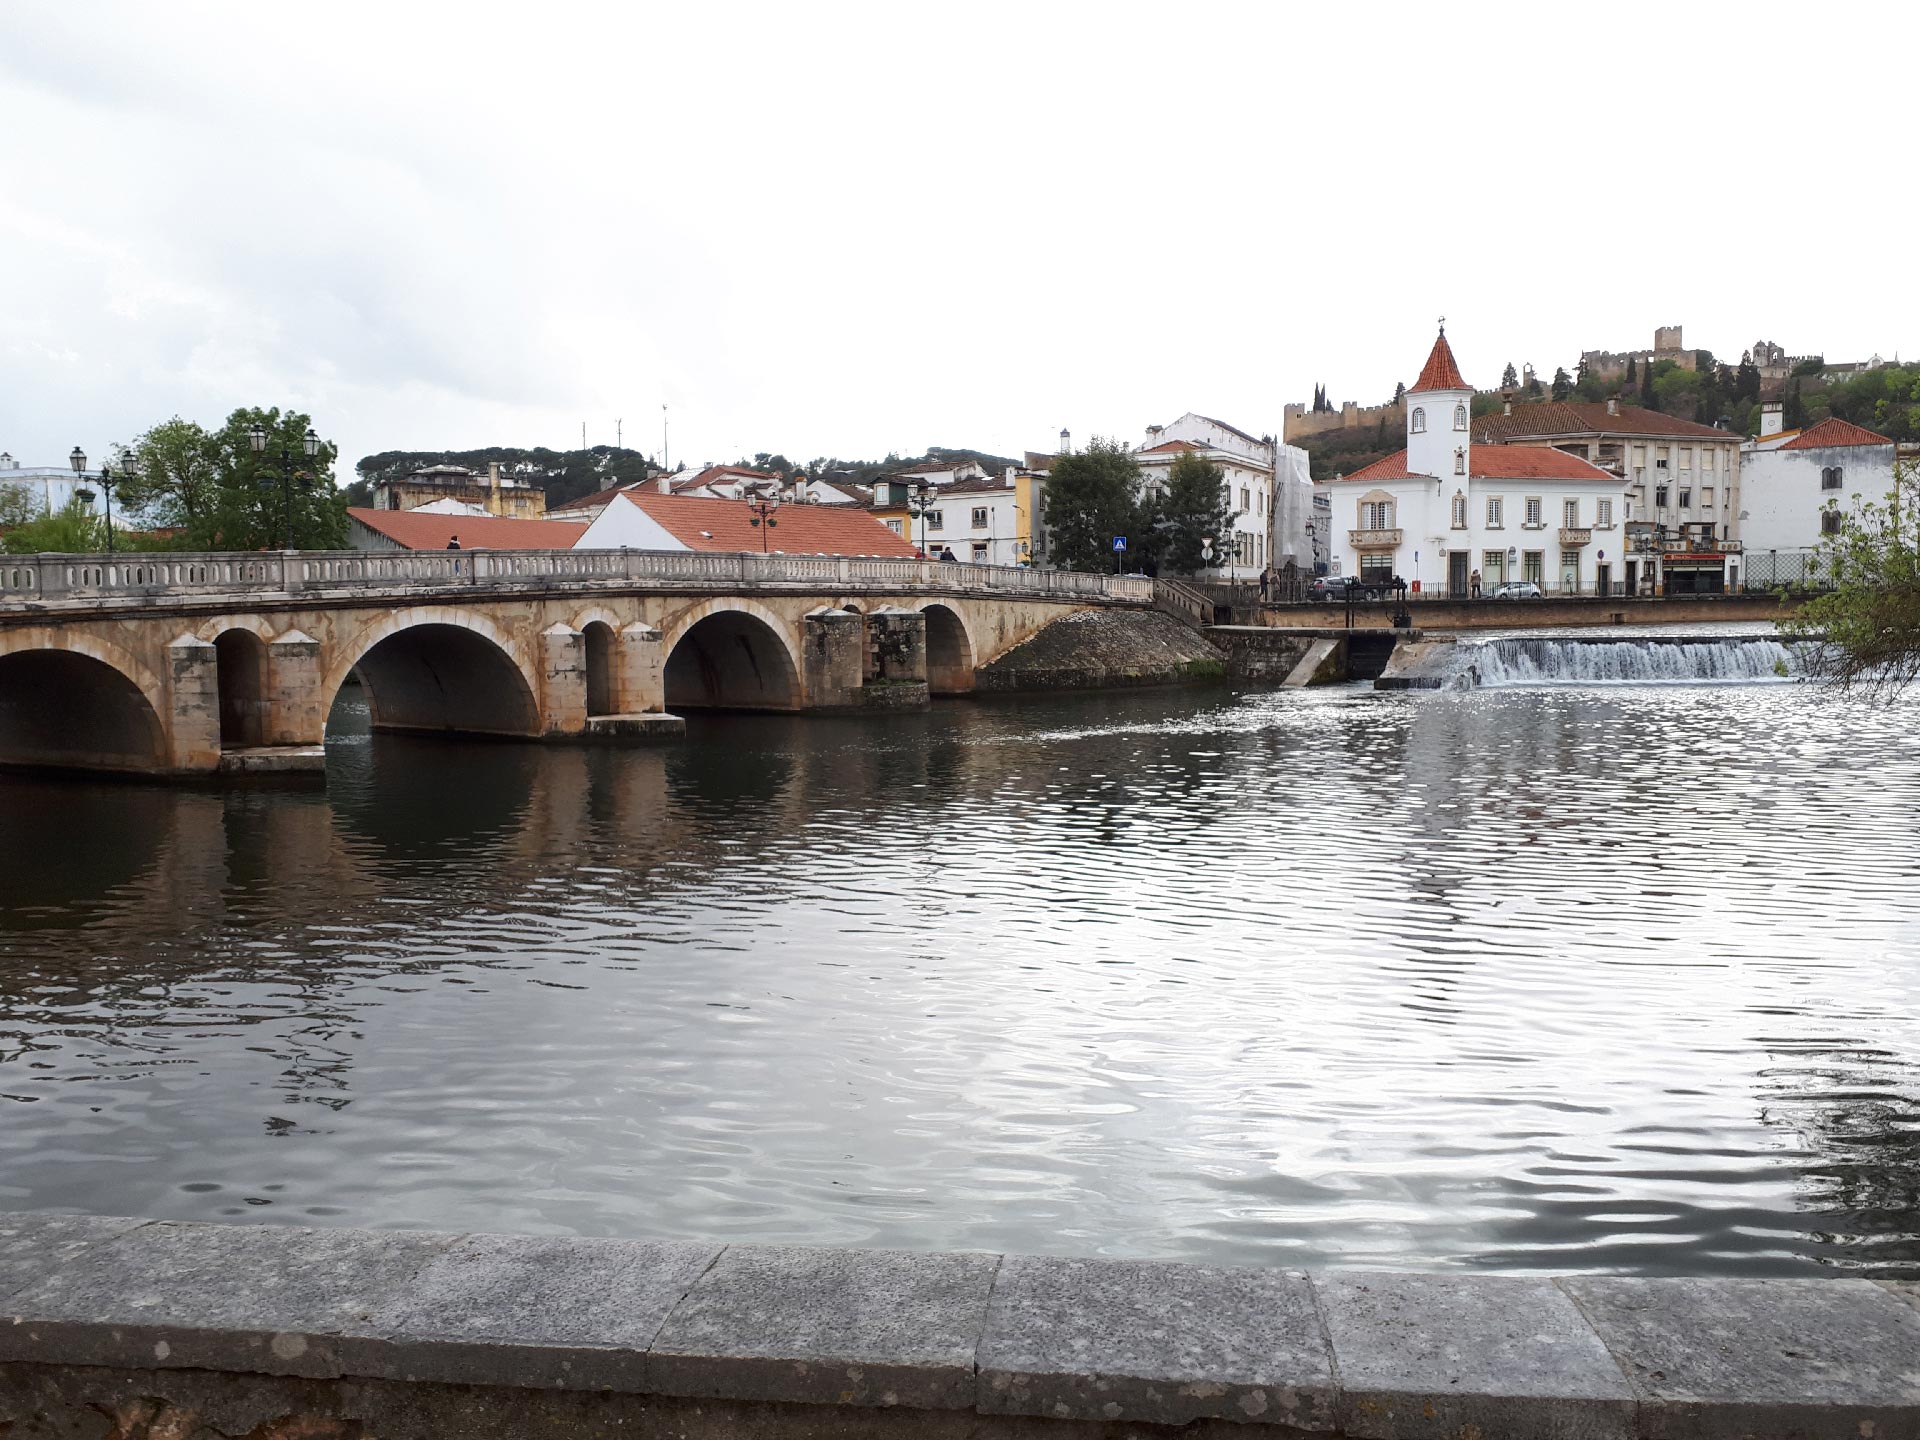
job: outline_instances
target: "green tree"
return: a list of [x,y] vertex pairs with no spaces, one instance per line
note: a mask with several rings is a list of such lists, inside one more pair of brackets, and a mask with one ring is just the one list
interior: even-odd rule
[[1743,356],[1738,369],[1734,386],[1734,394],[1737,399],[1749,401],[1757,400],[1761,392],[1761,377],[1749,354]]
[[1551,399],[1557,402],[1568,400],[1574,381],[1564,367],[1557,367],[1551,385]]
[[1159,538],[1157,559],[1161,569],[1191,576],[1204,567],[1203,540],[1212,538],[1217,558],[1231,549],[1234,511],[1230,505],[1223,469],[1195,452],[1186,452],[1177,457],[1169,470],[1167,488],[1149,507],[1149,524]]
[[1079,570],[1109,570],[1114,568],[1113,538],[1127,536],[1130,545],[1142,540],[1139,469],[1130,450],[1123,441],[1094,437],[1083,450],[1054,459],[1046,491],[1047,517],[1054,560],[1063,568]]
[[[142,524],[176,530],[185,548],[228,551],[278,549],[286,543],[290,508],[295,549],[340,549],[347,545],[346,497],[335,488],[332,475],[338,447],[323,441],[314,457],[305,456],[304,440],[311,418],[300,412],[245,407],[234,411],[217,432],[178,418],[157,425],[120,450],[122,461],[133,460],[135,473],[119,490],[120,503]],[[250,436],[256,425],[266,433],[265,451],[255,453]],[[293,470],[290,487],[283,472],[283,453]]]
[[1634,387],[1638,382],[1636,357],[1629,355],[1622,383],[1627,387]]
[[106,547],[107,529],[103,518],[93,513],[89,506],[75,498],[61,510],[48,514],[38,514],[27,522],[8,529],[0,543],[8,554],[54,553],[75,554],[103,551]]
[[1512,390],[1517,388],[1519,384],[1519,378],[1515,365],[1508,361],[1502,374],[1500,384],[1502,389]]
[[1841,530],[1822,546],[1819,566],[1832,590],[1803,605],[1781,628],[1809,644],[1808,673],[1847,688],[1878,695],[1899,692],[1920,676],[1920,465],[1902,460],[1895,465],[1894,489],[1882,501],[1862,501],[1841,520]]
[[1782,419],[1784,428],[1791,430],[1798,430],[1806,427],[1808,418],[1806,405],[1801,392],[1801,382],[1795,378],[1790,383],[1783,407]]

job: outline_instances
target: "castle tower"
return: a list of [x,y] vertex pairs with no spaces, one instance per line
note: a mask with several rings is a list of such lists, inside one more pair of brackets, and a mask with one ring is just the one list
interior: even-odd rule
[[1450,491],[1456,482],[1463,486],[1470,469],[1470,424],[1473,389],[1462,377],[1446,337],[1442,318],[1439,334],[1418,378],[1406,395],[1407,463],[1410,473],[1434,476]]

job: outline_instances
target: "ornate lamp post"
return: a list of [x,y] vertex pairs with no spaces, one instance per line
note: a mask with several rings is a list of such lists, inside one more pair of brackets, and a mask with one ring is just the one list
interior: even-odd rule
[[908,508],[911,515],[921,520],[921,541],[919,548],[923,556],[927,556],[927,534],[926,517],[934,508],[938,498],[937,488],[930,482],[922,481],[913,487],[908,503]]
[[[292,450],[290,444],[283,437],[280,449],[280,456],[285,514],[285,549],[291,552],[294,548],[293,482],[294,475]],[[268,436],[264,427],[257,423],[248,431],[251,448],[256,455],[263,454],[267,448]],[[310,425],[303,438],[302,445],[305,455],[310,462],[318,453],[321,441]],[[310,473],[303,478],[303,488],[311,488],[313,481]]]
[[770,530],[776,527],[778,522],[774,517],[781,504],[778,493],[755,495],[746,502],[753,516],[751,524],[762,531],[763,554],[768,553],[770,546]]
[[104,460],[99,470],[98,479],[105,498],[105,512],[107,535],[107,551],[110,555],[115,553],[116,547],[112,515],[112,490],[115,485],[137,478],[138,470],[136,464],[130,455],[123,455],[119,474],[114,474],[110,465]]
[[[104,462],[97,478],[106,500],[106,517],[107,553],[115,553],[115,540],[112,520],[111,493],[113,486],[137,474],[133,462],[129,459],[123,461],[122,473],[117,476],[113,474],[110,465]],[[76,477],[84,477],[88,458],[77,444],[69,454],[69,463]],[[95,497],[91,489],[83,485],[75,488],[74,497],[89,507]]]

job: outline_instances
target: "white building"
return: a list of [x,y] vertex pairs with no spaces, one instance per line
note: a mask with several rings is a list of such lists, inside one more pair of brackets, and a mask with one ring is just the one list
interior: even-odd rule
[[1777,408],[1768,406],[1761,436],[1742,447],[1745,553],[1748,585],[1790,583],[1804,578],[1807,558],[1825,537],[1840,533],[1844,517],[1861,501],[1881,502],[1894,488],[1897,447],[1893,440],[1836,417],[1800,431],[1777,430]]
[[[20,465],[10,453],[0,452],[0,485],[22,496],[37,515],[62,512],[76,497],[76,492],[83,489],[92,492],[94,498],[90,507],[93,513],[101,514],[105,509],[97,469],[76,474],[69,465],[28,467]],[[120,516],[116,511],[115,528],[120,529]]]
[[1406,449],[1331,483],[1338,573],[1383,582],[1398,575],[1419,593],[1467,596],[1476,572],[1484,594],[1506,580],[1530,580],[1551,594],[1629,594],[1636,564],[1622,552],[1627,480],[1550,446],[1473,445],[1470,418],[1473,390],[1462,377],[1442,330],[1415,385],[1406,393]]
[[[1217,580],[1253,580],[1270,564],[1277,564],[1273,519],[1276,466],[1283,449],[1270,436],[1260,440],[1226,423],[1189,411],[1167,426],[1148,426],[1145,443],[1134,452],[1146,493],[1164,493],[1173,463],[1184,453],[1195,453],[1221,468],[1228,507],[1233,514],[1232,533],[1215,540],[1222,563],[1199,573],[1202,578]],[[1304,520],[1311,500],[1300,500],[1298,522],[1293,523],[1285,541],[1291,555],[1305,554]]]

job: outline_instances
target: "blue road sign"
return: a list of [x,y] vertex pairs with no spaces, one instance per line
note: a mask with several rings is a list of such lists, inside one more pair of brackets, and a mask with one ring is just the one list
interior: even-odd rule
[[1112,549],[1117,552],[1124,552],[1127,548],[1127,541],[1125,536],[1116,536],[1113,540]]

